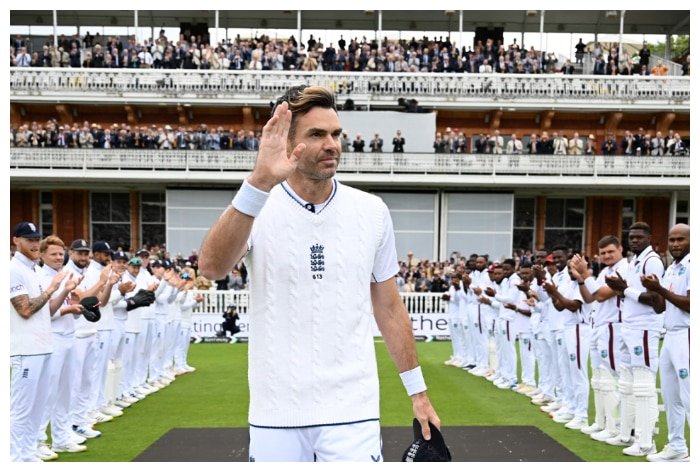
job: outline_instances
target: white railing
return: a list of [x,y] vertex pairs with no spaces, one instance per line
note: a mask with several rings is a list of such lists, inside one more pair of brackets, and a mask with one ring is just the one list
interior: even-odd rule
[[[248,313],[249,295],[249,291],[245,290],[236,291],[232,290],[225,291],[209,290],[196,290],[193,292],[203,294],[204,300],[193,309],[193,313],[200,314],[223,314],[227,307],[232,304],[236,304],[238,313],[245,315]],[[442,299],[442,293],[401,293],[400,295],[409,314],[442,314],[446,313],[447,302]]]
[[[342,156],[339,172],[361,174],[466,174],[500,175],[589,176],[608,175],[661,177],[665,176],[690,177],[690,156],[677,157],[671,156],[650,157],[559,155],[519,155],[388,153],[346,153]],[[10,151],[10,164],[11,176],[21,170],[44,169],[76,169],[84,172],[109,170],[130,171],[175,172],[202,171],[251,171],[254,165],[256,153],[248,151],[188,151],[166,150],[94,149],[21,148],[13,147]]]
[[496,74],[362,73],[339,72],[235,71],[138,69],[10,68],[10,92],[12,101],[31,100],[81,100],[122,101],[129,100],[177,102],[202,100],[206,102],[264,104],[280,96],[289,86],[299,84],[312,84],[325,86],[337,93],[339,100],[352,99],[359,105],[380,103],[396,105],[397,99],[402,97],[418,99],[421,104],[435,104],[448,107],[457,105],[494,100],[516,103],[551,100],[546,106],[553,106],[560,102],[580,102],[582,106],[597,103],[607,104],[637,102],[656,102],[689,106],[690,94],[690,77],[658,77],[543,74],[537,75]]

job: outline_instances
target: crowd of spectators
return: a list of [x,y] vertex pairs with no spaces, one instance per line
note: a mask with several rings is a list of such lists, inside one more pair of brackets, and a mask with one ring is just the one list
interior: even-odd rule
[[[495,39],[477,40],[473,46],[456,46],[449,37],[391,40],[385,37],[383,41],[353,38],[348,41],[341,34],[338,42],[325,44],[311,35],[306,42],[298,41],[292,36],[286,40],[273,39],[266,35],[254,38],[230,38],[212,45],[207,36],[181,34],[177,40],[171,40],[162,29],[158,37],[137,41],[131,35],[124,41],[118,36],[104,37],[88,33],[81,38],[76,34],[69,38],[61,34],[56,45],[51,37],[38,51],[31,51],[31,44],[20,36],[11,39],[10,65],[21,67],[147,68],[241,70],[279,70],[383,72],[519,73],[523,74],[556,73],[573,74],[575,68],[569,59],[562,64],[556,55],[518,45],[516,40],[506,45]],[[614,47],[607,56],[597,43],[591,53],[596,59],[594,73],[611,75],[637,73],[644,74],[655,73],[648,65],[649,57],[647,46],[633,59],[624,51],[619,57]],[[580,55],[577,50],[577,63]]]
[[[260,130],[228,129],[201,124],[197,127],[179,125],[176,129],[169,125],[160,126],[152,125],[130,126],[124,123],[103,128],[100,124],[87,122],[60,125],[56,120],[50,120],[44,124],[35,121],[10,128],[10,147],[55,147],[62,148],[224,150],[256,151],[259,146]],[[595,135],[581,136],[576,131],[570,138],[565,132],[545,132],[519,137],[514,133],[504,138],[498,129],[470,137],[457,128],[448,127],[437,132],[433,143],[434,153],[515,154],[593,155],[683,156],[689,153],[689,140],[681,138],[680,134],[670,129],[665,136],[660,132],[653,133],[640,128],[634,133],[627,130],[619,141],[611,131],[603,142],[597,143]],[[341,138],[342,152],[383,152],[383,141],[377,133],[367,144],[359,133],[352,141],[345,131]],[[400,129],[392,140],[392,153],[403,152],[405,144]]]
[[240,150],[257,151],[259,146],[260,130],[230,129],[226,131],[220,126],[211,128],[205,124],[201,124],[197,127],[179,125],[176,130],[170,125],[158,126],[154,124],[133,127],[125,123],[115,124],[104,128],[99,124],[89,122],[60,124],[57,120],[53,119],[42,124],[35,121],[11,128],[10,147],[98,148],[103,149],[168,149],[191,150]]

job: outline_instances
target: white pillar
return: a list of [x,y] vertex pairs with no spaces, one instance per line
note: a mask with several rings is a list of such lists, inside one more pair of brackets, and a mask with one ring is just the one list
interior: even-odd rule
[[214,37],[211,45],[214,49],[217,46],[218,42],[219,19],[219,10],[215,10],[215,16]]
[[302,43],[303,45],[302,36],[301,38],[302,32],[301,24],[302,18],[302,14],[301,10],[297,10],[297,32],[298,36],[297,41],[298,45],[297,50],[298,51]]
[[57,10],[53,10],[53,29],[54,43],[58,48],[57,28]]
[[540,43],[539,50],[543,52],[544,55],[543,44],[544,26],[544,22],[545,10],[541,10],[540,13]]
[[382,10],[379,10],[378,13],[378,32],[377,30],[378,37],[377,39],[378,47],[381,48],[382,42],[382,18],[383,20]]
[[138,10],[134,10],[134,38],[135,44],[138,44]]
[[622,53],[623,47],[623,38],[624,22],[625,10],[621,10],[620,13],[620,29],[619,38],[618,53],[618,57],[620,57]]
[[463,46],[464,48],[463,31],[463,10],[459,10],[459,46],[460,50]]
[[670,196],[669,209],[669,226],[668,224],[669,229],[676,224],[677,215],[678,191],[672,191]]

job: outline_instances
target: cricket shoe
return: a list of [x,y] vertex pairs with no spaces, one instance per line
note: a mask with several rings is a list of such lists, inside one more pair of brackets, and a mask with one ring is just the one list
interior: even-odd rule
[[688,462],[690,461],[688,452],[677,452],[672,449],[668,443],[661,452],[650,454],[646,457],[647,461],[654,462]]

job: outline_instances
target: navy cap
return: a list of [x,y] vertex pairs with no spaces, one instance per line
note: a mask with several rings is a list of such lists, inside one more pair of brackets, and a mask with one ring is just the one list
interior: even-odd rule
[[112,249],[108,243],[104,241],[95,241],[92,246],[92,251],[95,252],[100,252],[107,253],[111,254],[113,252]]
[[21,222],[14,227],[13,234],[14,237],[35,238],[41,238],[41,233],[39,233],[36,227],[33,223],[29,222]]
[[141,265],[141,259],[137,257],[131,258],[128,262],[129,265]]
[[115,251],[112,255],[112,259],[115,260],[123,260],[128,261],[129,259],[128,255],[123,251]]
[[144,249],[139,249],[135,254],[136,256],[140,256],[144,255],[146,256],[150,256],[150,252],[148,250]]
[[163,267],[166,269],[171,269],[173,266],[172,262],[170,260],[164,259],[159,261],[162,267]]
[[83,250],[86,251],[90,251],[90,247],[86,240],[82,239],[78,239],[72,242],[70,249],[73,250],[79,251]]
[[162,267],[162,262],[159,260],[155,260],[151,262],[150,266],[154,268],[157,267]]

